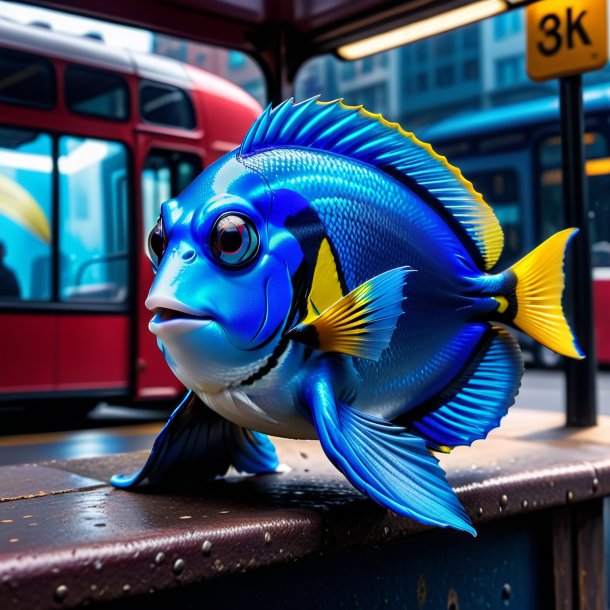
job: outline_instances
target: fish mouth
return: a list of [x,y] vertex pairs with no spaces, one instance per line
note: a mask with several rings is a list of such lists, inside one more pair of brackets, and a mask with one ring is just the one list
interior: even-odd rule
[[196,330],[215,322],[212,316],[194,309],[186,305],[175,299],[159,298],[149,297],[146,302],[147,308],[151,310],[154,315],[149,324],[149,330],[153,333],[159,336],[164,336],[170,334],[181,334],[185,332]]
[[152,333],[161,337],[165,337],[169,335],[176,335],[200,329],[214,322],[212,318],[208,316],[198,316],[180,311],[166,308],[155,308],[153,311],[154,315],[149,324],[149,329]]

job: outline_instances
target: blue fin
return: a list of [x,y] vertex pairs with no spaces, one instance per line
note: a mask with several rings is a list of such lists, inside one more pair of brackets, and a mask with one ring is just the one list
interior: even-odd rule
[[470,519],[446,480],[444,472],[426,446],[424,440],[389,422],[363,413],[347,405],[337,401],[325,372],[313,376],[305,389],[305,398],[312,412],[314,424],[324,451],[333,463],[355,487],[381,504],[397,513],[425,523],[442,527],[451,527],[476,535]]
[[449,386],[416,410],[426,414],[418,418],[410,414],[399,420],[412,431],[422,436],[432,449],[445,451],[456,446],[469,445],[476,440],[485,438],[489,432],[498,426],[512,404],[519,390],[523,368],[523,360],[518,343],[507,331],[499,327],[490,327],[483,337],[473,357],[468,364]]
[[404,267],[399,267],[383,273],[365,282],[319,314],[311,311],[302,322],[288,331],[287,336],[321,351],[340,353],[377,361],[383,352],[389,345],[399,317],[404,313],[402,303],[405,299],[404,290],[407,275],[414,270]]
[[374,166],[395,176],[399,175],[420,187],[450,216],[474,256],[487,271],[498,261],[503,248],[504,238],[500,224],[491,208],[468,180],[463,177],[459,169],[449,164],[446,158],[435,153],[431,146],[417,139],[414,134],[403,130],[398,124],[387,121],[379,114],[374,114],[359,106],[348,107],[340,100],[322,102],[317,97],[295,104],[291,98],[273,109],[269,105],[252,126],[242,142],[239,154],[245,157],[270,148],[295,146],[327,151]]
[[201,481],[225,474],[231,464],[239,471],[251,473],[266,473],[275,471],[278,461],[274,447],[265,435],[239,427],[226,420],[204,405],[196,395],[190,392],[175,410],[157,438],[147,461],[140,471],[132,475],[115,475],[110,479],[113,486],[126,489],[141,485],[156,486],[170,486],[187,481]]

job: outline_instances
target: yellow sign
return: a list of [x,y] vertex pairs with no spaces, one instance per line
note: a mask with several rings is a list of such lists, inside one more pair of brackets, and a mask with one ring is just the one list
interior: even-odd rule
[[576,74],[601,68],[607,63],[608,56],[607,8],[605,0],[544,0],[527,5],[527,73],[534,81],[543,81],[548,79]]

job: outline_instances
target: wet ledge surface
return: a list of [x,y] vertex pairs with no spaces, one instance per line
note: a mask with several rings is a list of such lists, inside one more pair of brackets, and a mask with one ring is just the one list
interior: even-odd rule
[[[73,607],[92,602],[115,602],[118,606],[151,591],[166,599],[187,584],[211,580],[235,584],[238,573],[264,574],[297,561],[311,562],[369,549],[389,548],[398,540],[460,541],[470,537],[448,532],[425,532],[430,529],[382,509],[354,490],[326,459],[317,442],[275,439],[281,461],[292,468],[287,473],[253,477],[236,476],[210,482],[197,491],[163,495],[134,493],[112,489],[107,482],[111,474],[136,470],[145,460],[148,452],[0,468],[0,608],[46,608]],[[514,528],[512,517],[535,516],[553,508],[582,503],[610,494],[610,419],[602,418],[599,427],[581,430],[563,428],[561,414],[515,409],[488,439],[440,458],[448,477],[477,528]]]

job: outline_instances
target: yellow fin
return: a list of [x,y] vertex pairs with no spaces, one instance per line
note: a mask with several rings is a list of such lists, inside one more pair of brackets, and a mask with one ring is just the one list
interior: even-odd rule
[[322,242],[319,250],[313,277],[312,284],[307,304],[307,314],[303,322],[309,324],[323,312],[343,297],[343,293],[340,285],[336,263],[328,241],[326,237]]
[[388,347],[399,317],[403,312],[404,288],[407,276],[412,270],[406,267],[399,267],[381,274],[362,284],[318,315],[314,315],[310,321],[305,320],[286,333],[292,339],[324,352],[335,352],[373,360],[378,360],[384,350]]
[[517,279],[516,289],[517,311],[514,322],[517,327],[547,347],[562,355],[577,359],[581,359],[585,357],[580,349],[564,315],[561,300],[565,282],[563,268],[564,253],[568,243],[578,230],[573,228],[561,231],[552,236],[511,267]]

